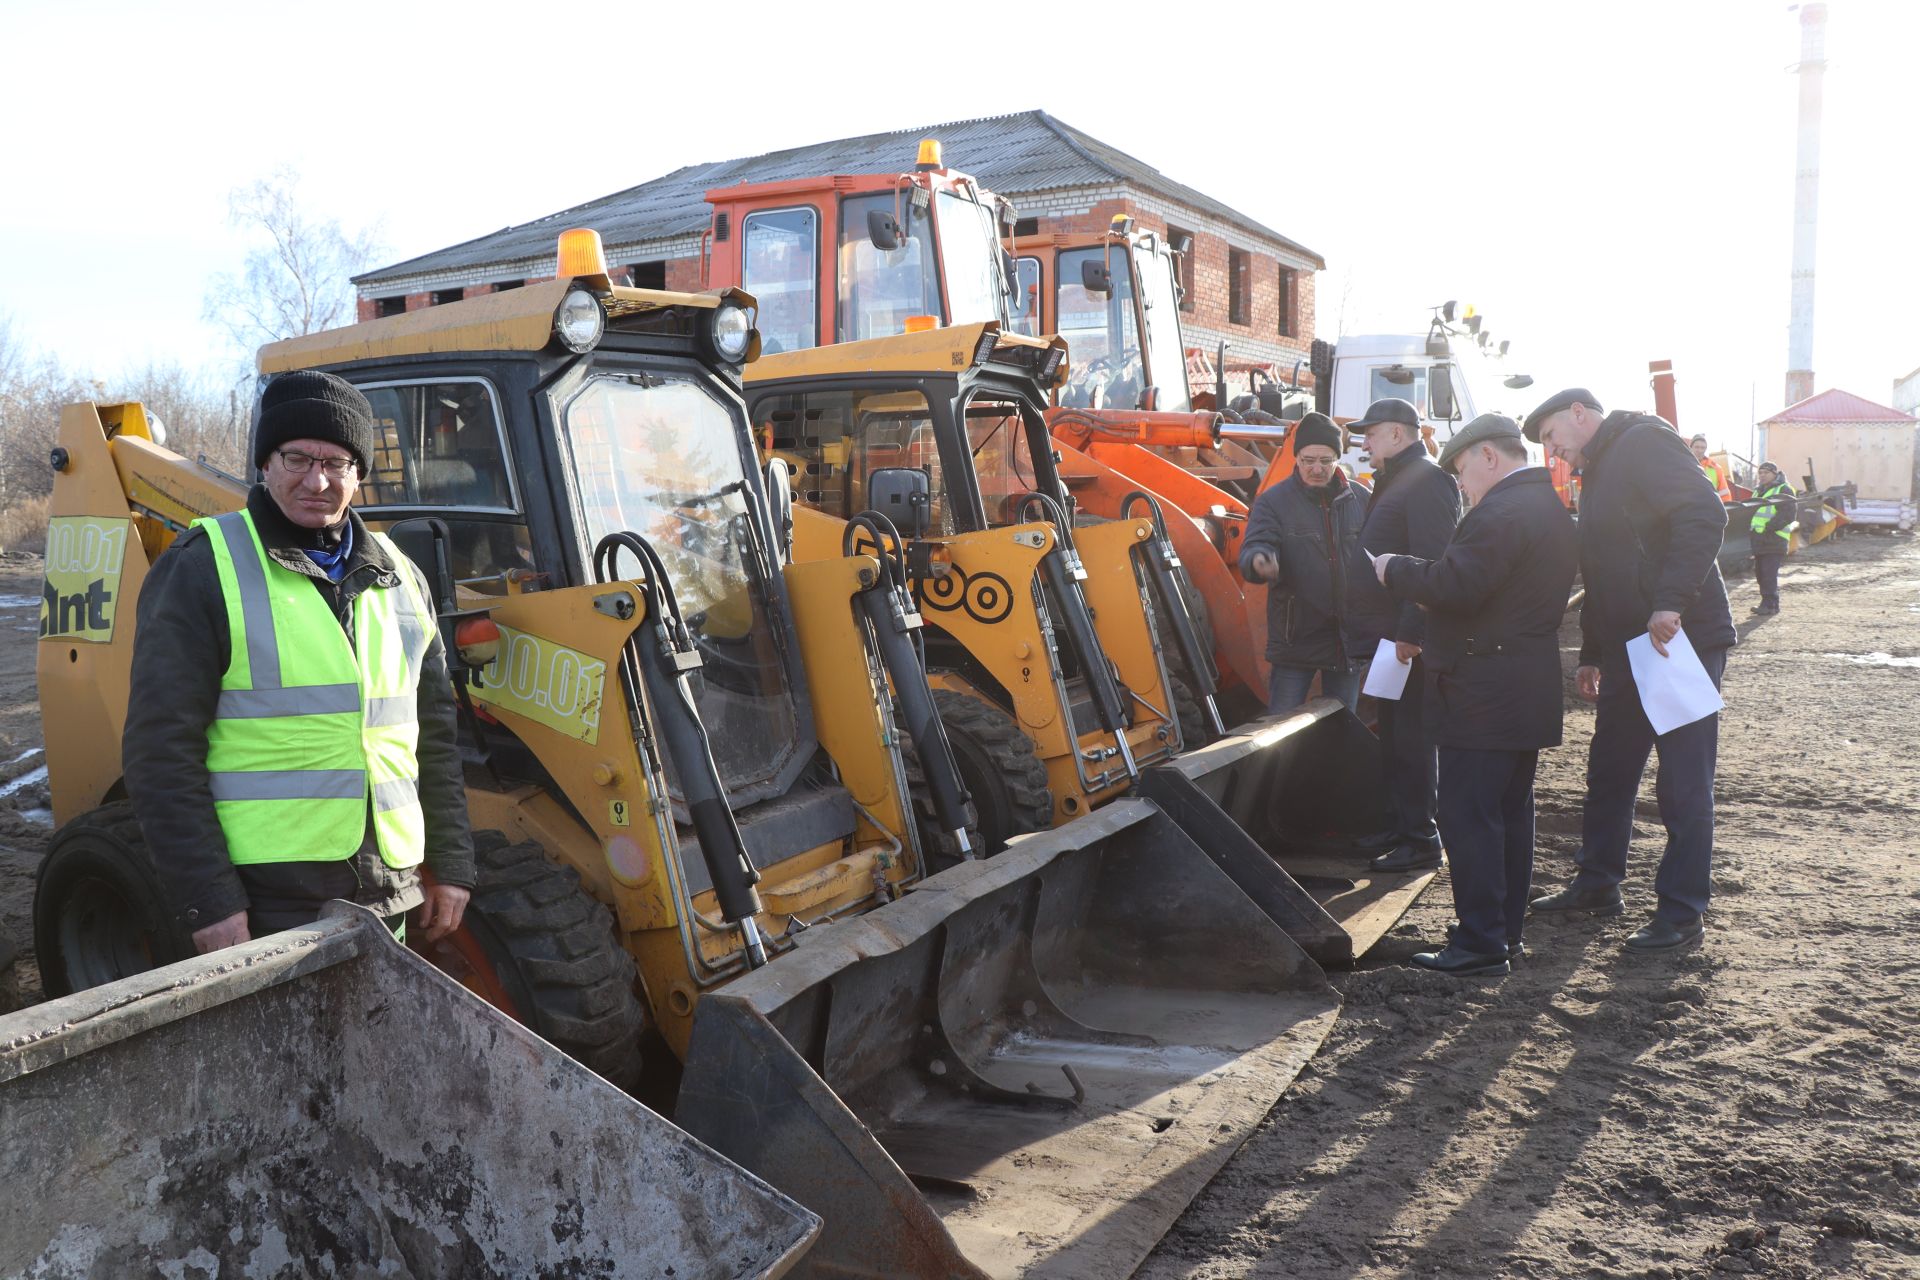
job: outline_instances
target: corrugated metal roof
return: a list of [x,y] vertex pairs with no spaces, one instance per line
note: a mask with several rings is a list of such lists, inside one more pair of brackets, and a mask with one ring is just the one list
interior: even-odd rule
[[1320,255],[1205,194],[1170,179],[1151,166],[1039,111],[860,136],[726,161],[687,166],[649,182],[516,226],[354,277],[357,284],[372,285],[388,279],[551,257],[558,232],[572,226],[594,226],[610,247],[700,233],[707,227],[710,213],[703,194],[713,188],[827,175],[898,172],[911,168],[919,139],[939,138],[951,165],[980,179],[988,188],[1010,197],[1117,181],[1129,182],[1283,244],[1323,267]]
[[1912,415],[1868,400],[1839,389],[1829,389],[1788,407],[1764,421],[1768,423],[1855,423],[1859,422],[1896,423],[1917,421]]

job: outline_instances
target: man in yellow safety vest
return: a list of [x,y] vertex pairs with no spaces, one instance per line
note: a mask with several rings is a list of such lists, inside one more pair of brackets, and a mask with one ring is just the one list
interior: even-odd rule
[[[372,532],[349,506],[374,456],[373,417],[365,395],[335,375],[301,370],[274,378],[262,394],[253,458],[262,475],[241,511],[195,522],[156,562],[140,597],[123,754],[127,789],[170,904],[202,953],[312,921],[325,901],[340,898],[366,905],[402,934],[407,910],[431,942],[460,926],[475,878],[451,688],[430,594],[420,572],[384,535]],[[435,882],[422,889],[423,863]]]
[[1790,546],[1792,532],[1797,526],[1797,494],[1772,462],[1763,462],[1757,467],[1755,498],[1761,502],[1750,517],[1749,534],[1757,583],[1762,598],[1753,611],[1756,615],[1769,616],[1780,613],[1778,581],[1779,573]]

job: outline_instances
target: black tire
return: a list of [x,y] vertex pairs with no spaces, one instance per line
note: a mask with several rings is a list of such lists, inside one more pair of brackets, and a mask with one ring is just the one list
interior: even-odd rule
[[[957,842],[941,822],[936,812],[917,745],[910,736],[902,734],[902,760],[920,848],[926,860],[925,874],[934,874],[962,861]],[[969,842],[976,855],[983,855],[986,849],[980,827],[978,806],[969,794],[965,806],[966,829]]]
[[1012,836],[1051,828],[1053,819],[1053,804],[1046,768],[1037,755],[1034,745],[1009,713],[978,698],[949,689],[934,689],[934,697],[964,784],[978,816],[979,850],[987,856],[1001,851]]
[[1211,742],[1214,738],[1204,709],[1197,695],[1179,675],[1171,675],[1170,679],[1173,708],[1181,731],[1183,751],[1196,749]]
[[38,871],[33,908],[34,949],[44,992],[49,998],[60,997],[194,956],[191,932],[172,913],[130,803],[122,801],[83,814],[56,831]]
[[584,889],[575,870],[551,862],[537,842],[510,842],[499,830],[474,833],[478,880],[462,926],[486,956],[521,1021],[567,1054],[622,1089],[633,1089],[639,1082],[642,1063],[639,1041],[647,1019],[636,993],[633,958],[620,946],[610,912]]

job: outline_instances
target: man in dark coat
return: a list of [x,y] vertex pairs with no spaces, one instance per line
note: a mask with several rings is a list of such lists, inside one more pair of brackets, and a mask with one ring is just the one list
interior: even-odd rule
[[1580,696],[1597,703],[1577,873],[1571,885],[1532,903],[1537,912],[1619,915],[1638,790],[1649,753],[1657,750],[1656,796],[1668,840],[1654,882],[1659,901],[1652,921],[1629,938],[1626,946],[1638,952],[1672,951],[1699,942],[1709,895],[1718,714],[1656,736],[1643,710],[1627,657],[1627,642],[1646,632],[1660,657],[1681,627],[1717,688],[1736,635],[1717,559],[1727,522],[1724,505],[1671,426],[1654,415],[1618,411],[1604,415],[1594,395],[1575,387],[1544,401],[1526,420],[1525,434],[1581,472],[1580,559],[1584,586],[1578,683]]
[[1337,465],[1345,434],[1325,415],[1309,412],[1290,432],[1295,472],[1259,495],[1251,511],[1240,557],[1241,572],[1248,581],[1268,583],[1266,658],[1271,665],[1269,711],[1277,714],[1303,703],[1316,673],[1320,676],[1323,693],[1355,708],[1361,683],[1355,662],[1365,657],[1356,651],[1347,628],[1348,579],[1368,573],[1359,545],[1364,510],[1362,498]]
[[[1393,600],[1370,573],[1361,573],[1354,585],[1350,606],[1351,628],[1363,657],[1372,657],[1382,639],[1393,641],[1397,658],[1412,665],[1402,698],[1379,701],[1377,712],[1382,754],[1382,783],[1392,827],[1362,845],[1385,850],[1371,862],[1375,870],[1401,872],[1438,867],[1443,844],[1435,821],[1437,798],[1437,755],[1425,723],[1424,668],[1421,657],[1426,617],[1416,603]],[[1364,434],[1374,469],[1374,483],[1361,536],[1362,550],[1372,555],[1400,554],[1435,560],[1442,555],[1459,520],[1459,494],[1454,481],[1427,456],[1415,407],[1403,399],[1377,400],[1349,429]]]
[[1558,635],[1579,558],[1575,529],[1545,467],[1530,465],[1520,429],[1511,418],[1487,413],[1456,434],[1440,455],[1439,466],[1454,473],[1471,506],[1438,560],[1383,555],[1375,562],[1380,581],[1394,598],[1415,603],[1429,611],[1423,656],[1438,754],[1439,784],[1438,825],[1448,853],[1458,923],[1444,948],[1412,957],[1414,965],[1460,976],[1504,974],[1519,954],[1534,851],[1534,782],[1539,750],[1561,744],[1563,700]]
[[[125,780],[163,888],[202,954],[312,921],[326,901],[340,897],[367,906],[401,933],[405,911],[419,906],[416,922],[431,942],[460,926],[476,875],[456,729],[454,697],[438,632],[431,636],[416,677],[418,793],[425,829],[424,861],[437,883],[424,888],[417,867],[390,865],[380,849],[371,802],[361,845],[335,860],[244,860],[217,812],[209,766],[209,732],[228,713],[221,680],[231,661],[234,636],[212,539],[221,534],[196,524],[156,560],[139,598],[132,668],[133,689],[124,731]],[[373,413],[364,395],[335,375],[301,370],[278,376],[263,392],[254,459],[263,476],[245,501],[264,556],[317,593],[353,644],[358,599],[365,593],[401,591],[406,574],[430,601],[418,568],[388,552],[349,505],[373,458]],[[296,683],[284,690],[296,707],[311,707],[324,687]],[[243,650],[251,658],[262,638],[249,630]]]
[[1797,525],[1797,494],[1772,462],[1763,462],[1757,467],[1754,497],[1765,504],[1755,509],[1750,516],[1749,535],[1756,579],[1761,599],[1753,612],[1763,616],[1779,614],[1779,573],[1789,549],[1792,532]]

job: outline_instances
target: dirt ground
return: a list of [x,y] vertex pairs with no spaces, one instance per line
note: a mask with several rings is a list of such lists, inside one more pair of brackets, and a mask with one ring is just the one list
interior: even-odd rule
[[[1533,927],[1528,960],[1507,980],[1461,982],[1404,968],[1404,957],[1438,939],[1452,912],[1445,877],[1364,966],[1333,978],[1346,1004],[1322,1054],[1140,1270],[1148,1279],[1445,1277],[1920,1276],[1920,780],[1920,540],[1862,535],[1796,555],[1783,575],[1784,614],[1742,626],[1743,642],[1729,665],[1721,742],[1715,900],[1704,947],[1673,959],[1627,957],[1619,943],[1650,911],[1660,832],[1648,785],[1624,919]],[[33,868],[50,830],[34,683],[38,561],[0,558],[0,931],[28,946]],[[1538,883],[1557,886],[1572,874],[1591,709],[1570,699],[1567,745],[1542,760]],[[1756,593],[1748,579],[1734,583],[1735,614],[1744,619]],[[27,953],[15,977],[29,999],[39,984]]]
[[[1663,841],[1649,780],[1642,795],[1624,918],[1528,928],[1529,958],[1506,980],[1464,982],[1409,969],[1398,961],[1439,939],[1453,912],[1444,876],[1364,966],[1333,978],[1346,1003],[1322,1053],[1140,1270],[1147,1279],[1425,1277],[1920,1276],[1920,717],[1920,541],[1861,534],[1793,556],[1782,576],[1783,614],[1749,620],[1758,593],[1749,577],[1730,584],[1743,640],[1728,664],[1720,742],[1713,902],[1704,947],[1673,959],[1629,957],[1620,944],[1653,910],[1652,875]],[[1572,877],[1592,708],[1569,698],[1566,746],[1542,757],[1536,883],[1555,888]],[[1578,639],[1569,627],[1565,660],[1571,672]]]

